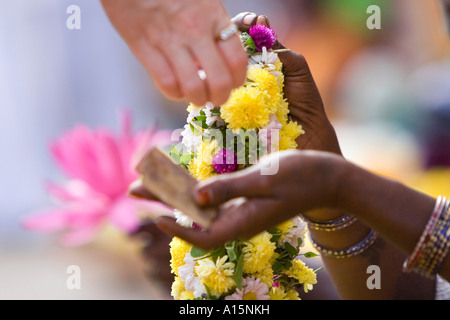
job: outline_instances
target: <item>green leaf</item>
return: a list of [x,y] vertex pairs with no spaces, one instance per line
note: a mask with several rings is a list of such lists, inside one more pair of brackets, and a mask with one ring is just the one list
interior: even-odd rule
[[285,245],[285,247],[288,253],[290,258],[293,259],[299,254],[299,250],[290,244],[291,243],[286,242]]
[[310,258],[315,257],[320,255],[313,252],[308,252],[304,254],[305,258]]
[[204,115],[202,115],[195,117],[193,120],[194,124],[203,128],[204,129],[208,129],[209,127],[206,123],[206,118],[208,118]]
[[244,44],[245,47],[249,49],[256,49],[256,46],[254,40],[249,36],[246,40]]
[[277,243],[281,236],[281,234],[273,234],[270,240],[271,242],[276,243]]
[[300,238],[297,238],[298,247],[302,247],[301,246],[303,242],[302,238],[298,237]]
[[238,251],[236,246],[236,242],[234,241],[227,243],[225,246],[226,251],[230,261],[236,261],[238,257]]
[[280,229],[276,227],[273,227],[267,230],[269,233],[270,233],[274,235],[274,234],[278,234],[282,232],[281,231]]
[[323,269],[323,267],[321,267],[316,269],[312,272],[317,273]]
[[242,254],[240,254],[238,258],[235,266],[234,275],[234,279],[236,283],[237,288],[241,289],[242,288],[243,270],[244,255]]
[[169,153],[170,158],[171,158],[174,163],[179,164],[181,163],[181,158],[180,153],[175,146],[176,145],[173,145],[171,151]]
[[225,248],[222,246],[217,248],[212,251],[211,251],[210,255],[215,264],[217,260],[217,258],[224,256],[226,251],[225,252]]
[[206,290],[207,298],[210,300],[217,300],[217,296],[211,294],[211,291],[207,285],[204,285],[204,286]]
[[184,165],[188,165],[190,163],[194,156],[194,154],[183,154],[182,156],[181,154],[180,160],[180,164]]
[[289,255],[287,251],[285,250],[281,252],[278,258],[279,261],[281,261],[285,259],[288,259],[289,257]]
[[194,246],[191,249],[190,253],[193,258],[197,258],[197,259],[206,257],[210,255],[210,253],[209,251],[205,251]]
[[282,272],[283,268],[283,266],[281,262],[279,261],[275,261],[273,265],[272,266],[272,267],[274,274],[278,274]]
[[287,270],[288,269],[290,269],[293,265],[293,263],[289,260],[287,260],[283,262],[283,268]]

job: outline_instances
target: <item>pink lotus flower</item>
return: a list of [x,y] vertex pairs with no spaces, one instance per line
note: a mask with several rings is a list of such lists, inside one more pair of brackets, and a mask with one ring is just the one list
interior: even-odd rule
[[77,126],[52,143],[50,150],[57,164],[69,179],[63,186],[52,182],[47,185],[48,192],[59,202],[58,206],[34,213],[24,218],[22,224],[27,229],[42,232],[68,231],[61,236],[62,245],[73,246],[84,244],[92,240],[101,227],[106,223],[110,223],[121,231],[128,233],[133,231],[138,227],[140,211],[159,213],[167,213],[173,210],[159,202],[136,199],[128,197],[128,189],[131,183],[139,177],[134,166],[152,146],[163,146],[170,143],[171,132],[151,128],[133,134],[131,128],[131,118],[129,113],[122,113],[121,118],[121,132],[116,136],[107,129],[101,129],[93,130],[83,125]]

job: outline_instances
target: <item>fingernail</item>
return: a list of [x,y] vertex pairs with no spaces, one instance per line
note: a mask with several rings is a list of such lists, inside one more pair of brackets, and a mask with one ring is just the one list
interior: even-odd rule
[[256,15],[251,13],[247,15],[246,15],[243,20],[243,24],[249,26],[251,26],[253,23],[256,17]]
[[139,179],[130,184],[128,190],[128,195],[132,197],[136,197],[139,198],[140,196],[139,190],[142,186],[142,181],[143,180]]
[[205,206],[210,204],[211,202],[211,196],[209,190],[205,189],[199,189],[195,194],[195,198],[197,202],[201,205]]
[[257,22],[257,24],[261,24],[266,26],[269,27],[270,27],[268,21],[268,17],[264,15],[260,16],[259,15]]

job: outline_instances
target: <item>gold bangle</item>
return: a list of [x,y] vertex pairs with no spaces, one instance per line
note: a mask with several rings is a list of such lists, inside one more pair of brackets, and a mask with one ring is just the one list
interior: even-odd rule
[[349,226],[354,223],[357,219],[353,216],[348,214],[340,218],[335,220],[327,221],[318,221],[310,219],[304,217],[304,220],[308,223],[308,227],[311,229],[315,230],[320,231],[330,232],[339,230]]
[[374,243],[378,236],[374,230],[371,230],[367,236],[360,242],[348,248],[340,250],[333,250],[325,248],[317,243],[310,235],[311,242],[314,248],[324,256],[338,259],[349,258],[358,255],[362,253],[366,250]]

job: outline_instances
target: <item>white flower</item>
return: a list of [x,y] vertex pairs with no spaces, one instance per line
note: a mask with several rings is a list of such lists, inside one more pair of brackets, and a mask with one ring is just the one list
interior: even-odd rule
[[269,290],[268,286],[264,283],[263,284],[259,278],[247,277],[243,279],[242,285],[242,289],[238,289],[232,294],[226,297],[225,296],[225,300],[269,300],[270,296],[268,294]]
[[211,114],[214,109],[215,108],[213,104],[207,103],[205,107],[202,109],[204,112],[206,116],[206,123],[210,128],[215,122],[216,126],[216,127],[220,127],[224,125],[225,123],[223,119],[219,116]]
[[249,67],[250,67],[254,66],[260,68],[265,69],[275,76],[277,77],[281,76],[281,74],[277,69],[276,65],[275,65],[278,61],[278,54],[274,52],[268,52],[266,48],[264,46],[261,54],[251,55],[249,58]]
[[199,133],[194,133],[191,128],[189,123],[184,126],[184,130],[181,132],[182,138],[182,143],[187,150],[188,152],[193,153],[197,148],[197,147],[201,145],[202,141],[202,135]]
[[298,216],[297,216],[291,220],[294,224],[294,226],[288,230],[288,232],[281,237],[279,241],[280,245],[285,245],[283,244],[287,242],[290,244],[295,247],[297,247],[298,243],[298,238],[301,238],[302,242],[302,246],[304,245],[305,241],[305,237],[307,230],[307,223],[304,221]]
[[198,116],[200,116],[200,108],[195,107],[191,107],[187,118],[187,123],[191,123],[194,118]]
[[176,219],[176,223],[184,227],[186,227],[191,228],[193,225],[193,220],[189,217],[180,211],[176,209],[175,208],[173,212],[174,214]]
[[205,288],[200,279],[196,276],[195,272],[195,268],[196,262],[189,252],[187,253],[184,259],[185,265],[178,267],[178,273],[180,278],[185,284],[185,289],[194,293],[194,297],[198,298],[207,293]]

